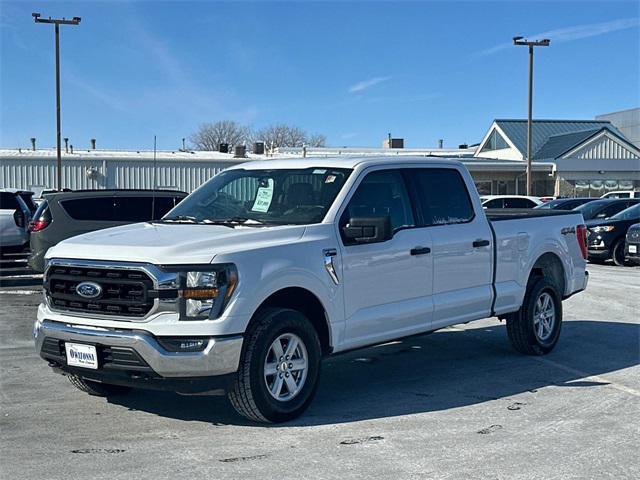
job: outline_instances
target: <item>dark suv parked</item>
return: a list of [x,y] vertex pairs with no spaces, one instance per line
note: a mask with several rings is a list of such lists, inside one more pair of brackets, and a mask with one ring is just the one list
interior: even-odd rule
[[629,198],[625,199],[601,199],[592,201],[574,208],[574,210],[582,213],[585,221],[592,220],[606,219],[611,217],[633,205],[640,203],[640,199],[634,199]]
[[586,225],[588,229],[588,259],[593,262],[597,263],[601,263],[611,258],[616,265],[624,265],[625,261],[625,237],[630,226],[640,221],[640,204],[635,205],[605,220],[595,220],[587,221]]
[[68,238],[85,233],[111,227],[157,219],[161,218],[186,196],[186,192],[161,190],[88,190],[46,194],[29,225],[31,254],[28,261],[32,269],[39,272],[44,270],[44,257],[49,248]]
[[633,225],[628,229],[626,237],[625,258],[629,263],[640,264],[640,223],[638,223]]

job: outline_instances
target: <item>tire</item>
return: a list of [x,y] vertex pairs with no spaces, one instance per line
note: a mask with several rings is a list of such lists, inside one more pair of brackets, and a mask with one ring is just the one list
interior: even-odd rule
[[[301,313],[295,310],[278,308],[268,308],[258,312],[247,333],[236,378],[228,394],[229,400],[238,413],[254,422],[271,423],[284,422],[294,419],[304,412],[315,396],[320,372],[321,349],[317,332],[309,320]],[[294,339],[298,346],[291,358],[276,358],[277,345],[285,355],[289,347],[293,347]],[[306,357],[306,370],[301,368]],[[288,359],[297,363],[286,363]]]
[[102,383],[86,379],[74,374],[69,374],[67,376],[71,384],[80,390],[93,396],[108,397],[126,393],[132,389],[129,387]]
[[620,266],[625,266],[626,263],[625,258],[625,254],[624,250],[625,248],[625,244],[624,239],[617,241],[613,247],[611,257],[615,265]]
[[[547,276],[530,279],[522,306],[518,311],[506,316],[507,333],[510,341],[515,350],[526,355],[545,355],[552,351],[559,340],[562,322],[562,302],[556,285]],[[536,323],[535,315],[547,301],[552,305],[553,319],[549,321],[549,309],[547,309],[543,319]]]

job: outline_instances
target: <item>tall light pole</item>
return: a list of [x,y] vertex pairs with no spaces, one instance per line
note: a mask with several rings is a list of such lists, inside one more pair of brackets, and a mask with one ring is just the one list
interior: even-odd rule
[[73,17],[72,19],[68,20],[64,18],[60,19],[53,19],[49,17],[45,19],[41,17],[40,13],[31,13],[36,23],[40,23],[55,24],[55,48],[56,70],[56,114],[57,136],[57,188],[60,192],[62,189],[62,172],[61,149],[61,125],[60,102],[60,68],[59,45],[59,25],[77,25],[81,22],[81,17]]
[[527,195],[532,195],[532,158],[532,106],[533,84],[533,65],[534,47],[539,46],[549,46],[550,42],[549,38],[537,41],[530,41],[520,36],[513,37],[513,45],[525,46],[529,46],[529,74],[528,109],[527,140],[527,158],[526,181],[526,189]]

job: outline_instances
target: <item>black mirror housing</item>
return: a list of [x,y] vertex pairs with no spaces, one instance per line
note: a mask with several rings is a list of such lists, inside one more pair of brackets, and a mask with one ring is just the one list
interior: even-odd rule
[[372,216],[370,217],[352,217],[349,221],[342,229],[343,236],[346,244],[350,245],[357,244],[383,242],[392,238],[390,216]]

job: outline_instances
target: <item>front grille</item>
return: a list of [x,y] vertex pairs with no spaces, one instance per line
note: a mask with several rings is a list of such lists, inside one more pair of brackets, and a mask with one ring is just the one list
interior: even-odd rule
[[[45,281],[45,289],[51,306],[54,310],[134,317],[144,317],[153,307],[152,291],[153,287],[153,281],[144,271],[113,268],[97,268],[53,265],[49,268]],[[84,298],[77,293],[76,288],[81,282],[92,282],[97,284],[102,288],[102,292],[97,298],[91,299]]]
[[627,240],[630,241],[636,242],[640,242],[640,229],[635,229],[631,230],[631,228],[628,232],[627,236]]

